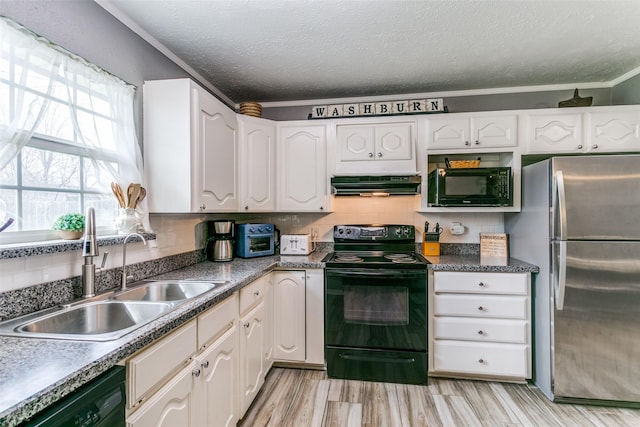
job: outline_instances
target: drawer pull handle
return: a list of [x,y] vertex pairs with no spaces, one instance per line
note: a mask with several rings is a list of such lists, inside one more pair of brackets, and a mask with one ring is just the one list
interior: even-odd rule
[[483,287],[487,286],[482,282],[479,282],[478,285],[479,287]]
[[478,309],[480,311],[485,311],[485,308],[483,306],[479,306]]
[[196,370],[192,371],[192,375],[197,378],[198,377],[200,376],[201,372],[201,370],[199,369],[194,369]]
[[485,360],[481,358],[482,359],[480,359],[477,361],[481,364],[485,364]]
[[478,332],[479,335],[485,335],[484,331],[480,330]]
[[246,323],[243,325],[245,328],[249,328],[250,324],[248,321],[247,323]]
[[256,297],[260,295],[260,293],[261,292],[258,291],[254,292],[254,296],[256,296]]
[[202,368],[205,369],[209,367],[209,362],[208,360],[203,363],[201,365]]

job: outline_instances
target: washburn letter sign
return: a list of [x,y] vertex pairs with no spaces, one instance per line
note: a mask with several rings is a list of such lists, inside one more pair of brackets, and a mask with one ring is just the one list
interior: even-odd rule
[[413,100],[373,103],[343,104],[316,106],[312,107],[312,113],[311,118],[332,118],[351,117],[381,115],[406,114],[437,112],[445,112],[443,98],[435,99]]

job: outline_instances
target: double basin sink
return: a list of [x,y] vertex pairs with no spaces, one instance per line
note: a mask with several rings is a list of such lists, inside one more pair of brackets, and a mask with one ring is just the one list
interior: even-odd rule
[[142,283],[117,293],[113,292],[65,305],[59,306],[0,323],[0,335],[91,341],[108,341],[117,339],[171,311],[176,307],[228,281],[153,281]]

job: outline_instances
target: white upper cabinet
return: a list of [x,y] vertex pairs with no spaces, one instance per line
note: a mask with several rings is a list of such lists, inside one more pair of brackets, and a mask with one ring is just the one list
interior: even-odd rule
[[525,115],[526,119],[525,138],[527,142],[526,150],[527,154],[548,154],[563,153],[590,154],[620,152],[631,152],[640,150],[640,106],[625,106],[593,107],[574,109],[557,109],[533,111],[527,111]]
[[632,110],[618,108],[617,111],[612,111],[590,112],[586,114],[586,123],[588,134],[588,138],[586,146],[587,150],[594,153],[599,152],[615,152],[640,151],[640,108],[634,106]]
[[143,90],[144,104],[144,145],[145,167],[148,185],[148,202],[150,212],[176,213],[199,212],[219,212],[234,211],[238,210],[237,167],[238,157],[236,141],[237,124],[236,113],[189,79],[146,81]]
[[239,154],[240,162],[238,180],[240,195],[240,211],[255,212],[274,211],[276,202],[275,174],[276,156],[276,123],[272,121],[238,114],[239,134]]
[[427,150],[477,149],[511,147],[515,147],[518,143],[517,114],[499,115],[494,113],[490,115],[484,114],[467,115],[469,114],[442,115],[437,117],[430,116],[426,119],[427,137],[426,146]]
[[561,153],[582,152],[584,148],[582,118],[582,114],[578,112],[543,112],[537,113],[534,112],[527,115],[526,120],[526,140],[528,145],[527,150],[530,153]]
[[416,143],[416,124],[413,120],[408,122],[370,123],[356,124],[336,124],[336,155],[335,174],[363,173],[416,173],[415,147]]
[[283,212],[321,212],[328,211],[328,189],[326,165],[326,125],[313,125],[305,122],[284,122],[278,123],[278,136],[277,145],[278,165],[277,186],[278,190],[277,203],[277,210]]

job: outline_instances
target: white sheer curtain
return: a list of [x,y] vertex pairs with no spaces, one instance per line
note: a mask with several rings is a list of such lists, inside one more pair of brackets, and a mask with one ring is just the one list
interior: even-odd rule
[[[53,89],[53,78],[58,72],[61,54],[50,48],[36,35],[27,31],[11,20],[0,16],[0,60],[9,62],[18,62],[22,64],[32,64],[38,70],[36,74],[27,66],[10,67],[3,67],[0,76],[0,96],[4,99],[0,104],[0,169],[4,168],[20,151],[27,143],[45,116]],[[29,90],[30,85],[36,86],[35,90]]]
[[[144,185],[142,157],[135,130],[133,109],[134,87],[94,65],[39,36],[7,18],[0,16],[0,60],[5,62],[0,69],[0,168],[5,167],[23,148],[34,134],[80,147],[96,168],[106,169],[113,180],[126,190],[130,182]],[[150,231],[146,199],[137,208],[142,220],[145,231]],[[66,127],[57,125],[66,122]]]

